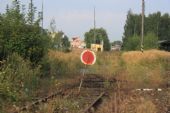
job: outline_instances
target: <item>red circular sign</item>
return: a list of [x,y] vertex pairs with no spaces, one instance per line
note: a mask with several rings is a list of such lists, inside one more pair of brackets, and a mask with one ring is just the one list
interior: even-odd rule
[[93,65],[94,64],[96,60],[96,56],[94,52],[89,50],[86,50],[82,52],[81,55],[81,59],[82,63],[84,63],[86,65]]

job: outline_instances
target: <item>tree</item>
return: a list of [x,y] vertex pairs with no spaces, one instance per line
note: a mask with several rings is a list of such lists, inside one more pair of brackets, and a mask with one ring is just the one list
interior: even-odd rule
[[[156,13],[150,14],[149,15],[145,17],[145,27],[144,36],[147,36],[145,37],[144,38],[144,46],[146,46],[145,49],[152,48],[156,48],[156,45],[154,45],[157,42],[154,41],[162,40],[169,40],[170,34],[170,18],[169,14],[160,15],[162,14],[159,12]],[[141,15],[131,13],[133,12],[131,11],[129,11],[127,15],[127,18],[126,23],[124,27],[123,44],[123,49],[128,51],[130,46],[126,46],[130,44],[127,43],[131,43],[128,41],[132,41],[133,44],[134,39],[133,37],[137,36],[140,40],[141,32]],[[154,42],[154,44],[153,43],[149,46],[148,43],[152,43],[151,42],[151,38],[153,40],[152,42]],[[136,47],[133,47],[133,51],[134,49]],[[130,39],[131,38],[133,39]],[[127,47],[129,48],[126,48]]]
[[[15,53],[14,53],[6,59],[0,67],[0,89],[1,87],[0,94],[0,102],[10,102],[18,100],[20,98],[21,94],[25,96],[30,96],[29,94],[34,91],[34,94],[38,84],[38,78],[40,74],[40,67],[38,66],[33,69],[31,64],[30,61],[24,59],[19,55]],[[27,90],[27,91],[25,90],[26,88]],[[29,89],[29,93],[28,91]]]
[[122,45],[122,41],[115,41],[110,44],[113,46],[118,45]]
[[87,48],[90,48],[91,44],[94,43],[100,44],[102,40],[104,44],[104,49],[105,51],[109,51],[110,49],[110,44],[106,30],[102,28],[97,28],[99,29],[95,29],[95,35],[96,33],[95,37],[96,36],[94,40],[94,29],[90,29],[89,31],[85,33],[85,40]]
[[[148,32],[146,36],[145,34],[144,44],[144,48],[145,50],[150,49],[156,49],[158,45],[157,43],[158,41],[158,37],[152,32],[149,33]],[[129,37],[127,41],[123,46],[124,46],[124,50],[130,51],[131,50],[139,50],[140,48],[140,36],[134,35],[136,36],[130,37]]]
[[162,15],[160,21],[159,28],[159,32],[158,30],[159,34],[158,32],[159,40],[170,40],[170,18],[169,14],[165,13],[167,14]]
[[141,30],[141,22],[140,24],[141,20],[141,15],[133,14],[134,13],[130,10],[129,9],[127,16],[126,25],[125,23],[124,29],[124,33],[123,38],[125,38],[125,39],[129,37],[131,37],[135,35],[140,35],[141,31],[140,28]]
[[70,45],[69,39],[65,34],[62,39],[62,48],[63,46],[66,50],[67,49],[71,46]]
[[34,7],[33,0],[30,0],[28,12],[28,16],[27,19],[28,17],[27,23],[28,21],[28,24],[32,25],[34,21],[35,17],[36,8]]
[[64,51],[69,49],[70,45],[70,43],[68,37],[63,33],[65,32],[60,31],[59,32],[55,33],[57,32],[52,33],[55,35],[52,37],[52,42],[53,48],[57,49],[58,50]]
[[160,12],[156,12],[158,13],[149,14],[147,18],[145,20],[145,24],[146,22],[145,27],[145,32],[147,33],[151,32],[158,36],[160,26],[161,14]]
[[144,49],[154,49],[158,48],[158,43],[157,45],[158,41],[158,37],[154,34],[156,33],[151,32],[149,33],[147,33],[146,37],[145,35],[144,45]]
[[126,44],[125,42],[123,46],[124,50],[130,51],[131,50],[138,50],[140,47],[140,37],[136,35],[133,36],[128,38],[127,39]]
[[47,51],[47,50],[49,43],[49,39],[46,31],[41,28],[37,20],[33,22],[34,21],[27,20],[27,17],[26,19],[25,14],[22,14],[20,10],[20,5],[19,1],[14,1],[12,7],[13,8],[9,8],[6,13],[2,14],[2,16],[0,16],[0,45],[1,43],[0,56],[1,60],[6,58],[7,56],[12,54],[13,53],[17,53],[23,57],[23,58],[28,59],[35,63],[39,62],[43,56]]

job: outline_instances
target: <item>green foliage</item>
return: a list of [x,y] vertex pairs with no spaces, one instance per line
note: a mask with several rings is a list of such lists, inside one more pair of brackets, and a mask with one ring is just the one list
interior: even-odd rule
[[124,41],[129,37],[131,37],[135,35],[140,35],[141,31],[141,15],[133,14],[131,10],[129,10],[127,16],[126,24],[125,24],[124,28],[124,32],[123,41]]
[[161,13],[159,12],[156,13],[150,14],[149,13],[148,17],[145,18],[145,33],[147,33],[151,32],[160,37],[160,38],[162,41],[161,36],[159,36],[161,21],[160,23],[162,16],[161,18]]
[[49,74],[57,76],[56,75],[58,76],[66,74],[68,72],[67,68],[68,70],[68,66],[66,61],[58,59],[50,59],[50,71],[51,73]]
[[[124,46],[123,44],[124,47],[124,50],[128,50],[126,51],[133,50],[139,50],[140,48],[140,37],[136,35],[132,37],[129,37],[126,42],[124,42]],[[154,49],[158,47],[157,43],[158,41],[158,37],[153,33],[149,33],[145,36],[144,41],[144,48],[145,50],[150,49]]]
[[138,50],[140,46],[140,37],[136,36],[132,36],[134,37],[128,38],[126,42],[125,41],[123,47],[124,49],[125,50]]
[[154,49],[158,48],[158,43],[157,45],[158,41],[158,37],[153,33],[149,33],[145,36],[144,43],[144,49]]
[[38,67],[34,69],[31,68],[31,65],[29,61],[24,61],[19,55],[14,53],[14,54],[7,58],[7,59],[2,65],[1,63],[0,72],[0,101],[8,100],[9,101],[16,101],[20,98],[22,98],[22,96],[31,94],[31,92],[35,90],[38,84],[39,73],[39,67]]
[[65,48],[63,49],[68,49],[70,47],[70,43],[68,37],[64,35],[64,37],[62,39],[62,46]]
[[91,44],[94,43],[100,44],[103,40],[104,44],[104,49],[105,51],[109,51],[110,49],[110,44],[106,30],[102,28],[97,28],[99,29],[95,29],[95,40],[94,37],[94,29],[90,29],[90,31],[86,32],[85,35],[85,40],[87,48],[90,48]]
[[27,19],[27,23],[31,25],[33,24],[35,17],[36,8],[34,7],[33,0],[30,0],[28,12],[27,16],[28,15]]
[[58,50],[61,51],[65,51],[69,50],[70,46],[70,43],[68,37],[65,35],[64,34],[62,31],[60,31],[56,33],[54,31],[53,35],[54,33],[54,37],[52,37],[52,44],[53,48]]
[[[157,48],[158,45],[154,45],[158,42],[155,41],[162,40],[168,40],[170,36],[170,18],[169,14],[160,15],[162,14],[159,12],[151,14],[145,17],[144,34],[144,48],[147,49],[153,48]],[[124,27],[123,45],[123,49],[126,50],[135,50],[140,48],[138,47],[137,49],[135,46],[137,45],[133,43],[137,41],[137,39],[133,37],[135,36],[140,37],[141,35],[141,15],[135,14],[133,14],[131,10],[130,10],[127,15],[127,18],[126,23]],[[131,41],[133,42],[129,42],[130,41]],[[130,44],[132,43],[132,45]],[[134,47],[132,47],[133,45]],[[130,39],[131,38],[133,39]]]
[[164,14],[163,16],[162,14],[160,21],[158,29],[159,29],[158,32],[159,40],[170,40],[170,18],[169,14]]
[[77,67],[81,64],[78,62],[78,64],[75,60],[77,59],[74,59],[74,64],[69,62],[68,59],[66,60],[58,58],[50,58],[48,61],[50,67],[48,71],[50,71],[50,75],[53,76],[58,77],[62,77],[66,75],[69,76],[69,75],[73,75],[79,73],[80,69],[80,67]]
[[120,41],[115,41],[110,44],[114,46],[117,45],[122,45],[122,42]]
[[0,60],[4,59],[9,55],[10,55],[15,52],[17,53],[23,57],[30,60],[35,63],[39,62],[44,55],[48,48],[50,41],[50,40],[47,35],[46,31],[41,28],[39,24],[40,19],[38,18],[37,20],[33,19],[33,13],[35,13],[35,11],[33,11],[31,12],[32,16],[28,18],[32,18],[31,20],[27,20],[27,18],[24,13],[21,13],[20,9],[20,5],[19,1],[14,1],[12,7],[7,9],[7,12],[4,14],[0,15],[0,56]]
[[48,56],[44,57],[44,61],[43,59],[41,63],[42,67],[42,73],[44,76],[48,76],[63,77],[66,75],[68,76],[75,75],[80,73],[80,69],[82,69],[83,65],[80,61],[79,58],[79,54],[81,53],[76,53],[70,52],[68,53],[60,51],[52,51],[54,50],[50,51],[49,52]]

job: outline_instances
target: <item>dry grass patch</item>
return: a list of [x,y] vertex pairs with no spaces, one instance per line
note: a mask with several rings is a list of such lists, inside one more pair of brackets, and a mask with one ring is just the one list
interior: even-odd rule
[[89,67],[89,68],[92,74],[93,73],[103,75],[103,77],[108,78],[112,77],[116,75],[119,75],[117,74],[121,71],[120,60],[121,53],[119,52],[104,52],[100,53],[96,53],[97,59],[95,64],[94,65]]
[[139,51],[126,52],[122,54],[122,58],[124,62],[124,70],[122,70],[123,73],[118,77],[124,79],[135,82],[134,83],[133,86],[138,87],[158,87],[162,84],[163,84],[166,78],[164,78],[164,76],[166,69],[164,68],[168,68],[168,65],[166,65],[170,60],[168,60],[170,57],[170,53],[168,52],[156,50],[148,50],[143,53]]
[[127,52],[123,53],[122,57],[124,61],[128,64],[135,64],[139,63],[144,60],[151,61],[156,60],[160,58],[170,58],[170,52],[163,51],[157,50],[147,50],[149,51],[144,51],[143,53],[140,51],[135,51]]
[[143,98],[142,96],[131,94],[121,93],[121,95],[122,96],[118,97],[118,93],[117,92],[117,96],[116,99],[114,95],[113,94],[110,98],[108,102],[107,100],[104,104],[103,102],[102,106],[98,109],[97,113],[157,113],[157,109],[156,106],[151,100]]

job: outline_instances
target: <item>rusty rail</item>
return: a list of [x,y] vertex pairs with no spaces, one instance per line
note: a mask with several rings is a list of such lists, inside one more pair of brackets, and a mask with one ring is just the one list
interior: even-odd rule
[[101,93],[95,100],[95,101],[90,104],[83,112],[84,113],[89,113],[91,109],[92,108],[98,109],[96,108],[100,105],[98,104],[101,104],[102,97],[104,97],[105,93],[106,92]]

